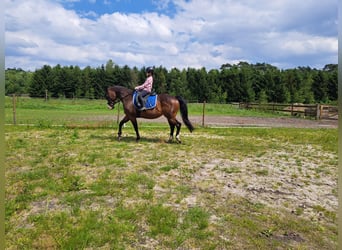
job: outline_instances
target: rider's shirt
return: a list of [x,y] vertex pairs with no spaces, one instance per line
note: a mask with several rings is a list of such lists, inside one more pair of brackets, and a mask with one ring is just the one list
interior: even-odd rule
[[146,78],[145,82],[141,85],[138,86],[134,89],[139,90],[144,90],[148,92],[151,92],[152,90],[153,81],[153,77],[151,76],[150,76]]

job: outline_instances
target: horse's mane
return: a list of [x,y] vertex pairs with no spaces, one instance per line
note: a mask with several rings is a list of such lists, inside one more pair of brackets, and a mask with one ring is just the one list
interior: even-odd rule
[[109,88],[113,89],[116,93],[117,92],[123,95],[128,94],[132,94],[133,92],[133,90],[120,85],[115,85]]

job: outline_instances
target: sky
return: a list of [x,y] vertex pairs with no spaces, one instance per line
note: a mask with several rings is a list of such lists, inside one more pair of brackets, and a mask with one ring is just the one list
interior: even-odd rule
[[282,69],[301,67],[322,68],[327,64],[337,64],[338,58],[338,0],[306,0],[302,1],[292,0],[131,0],[5,0],[5,68],[19,68],[33,71],[47,65],[78,66],[82,68],[88,66],[96,68],[106,64],[110,60],[120,66],[139,67],[151,66],[182,69],[193,68],[219,69],[223,63],[236,64],[241,61],[252,63],[267,63]]

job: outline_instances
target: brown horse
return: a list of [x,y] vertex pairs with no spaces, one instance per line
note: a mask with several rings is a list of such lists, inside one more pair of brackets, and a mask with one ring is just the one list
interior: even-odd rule
[[188,118],[188,110],[187,105],[182,97],[178,96],[174,97],[167,94],[160,94],[158,95],[156,107],[152,109],[140,111],[136,109],[133,103],[133,90],[120,86],[111,86],[113,87],[108,87],[106,96],[108,107],[109,109],[113,109],[115,104],[120,101],[123,103],[125,116],[119,123],[118,138],[120,141],[122,132],[122,127],[126,122],[131,121],[134,127],[136,134],[136,140],[139,141],[140,137],[136,118],[141,118],[154,119],[159,117],[163,115],[167,118],[170,128],[170,134],[169,141],[172,141],[173,139],[174,128],[177,127],[176,134],[176,140],[180,143],[181,141],[179,137],[180,130],[181,124],[176,118],[177,113],[180,108],[183,123],[184,122],[188,129],[192,132],[194,128]]

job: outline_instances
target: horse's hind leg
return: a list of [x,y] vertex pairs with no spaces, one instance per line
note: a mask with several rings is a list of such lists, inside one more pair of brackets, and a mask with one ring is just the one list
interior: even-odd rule
[[173,140],[173,136],[175,125],[171,120],[168,120],[170,128],[170,136],[168,142],[172,142]]
[[175,119],[170,119],[168,120],[170,127],[170,136],[169,141],[170,143],[173,139],[174,128],[176,127],[177,131],[176,129],[176,139],[178,143],[181,143],[181,141],[179,137],[180,130],[181,126],[181,123]]
[[177,127],[176,134],[176,139],[178,143],[182,143],[181,142],[179,135],[181,127],[181,123],[177,120],[176,121],[176,129]]

